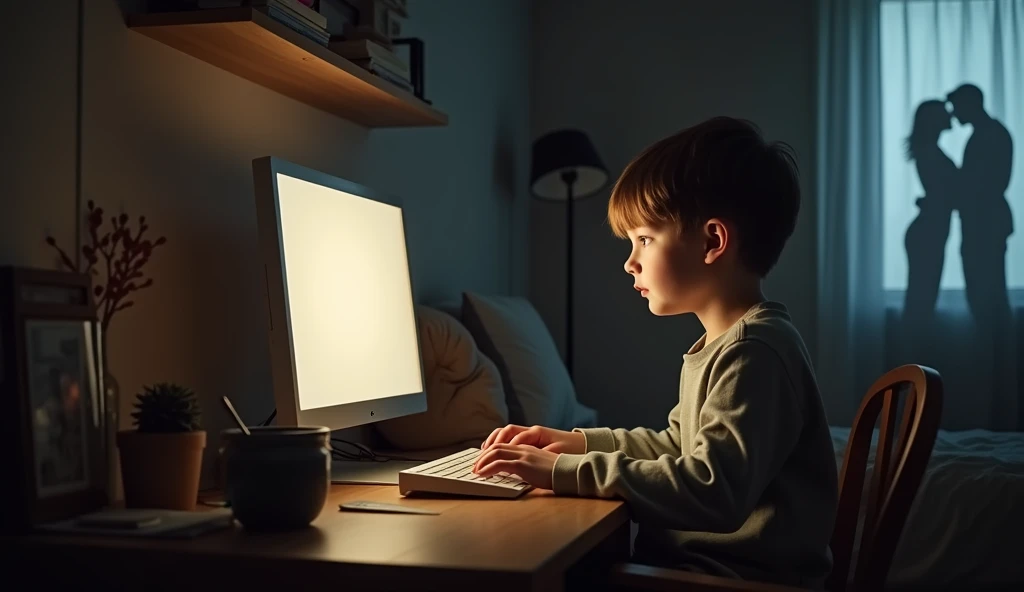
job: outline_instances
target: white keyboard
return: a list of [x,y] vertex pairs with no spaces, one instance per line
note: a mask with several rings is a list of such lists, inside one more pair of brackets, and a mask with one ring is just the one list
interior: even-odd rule
[[503,498],[515,498],[532,488],[527,482],[521,480],[516,476],[504,472],[488,477],[481,477],[472,472],[473,465],[481,453],[480,448],[469,448],[460,452],[408,469],[398,472],[399,491],[403,496],[413,492],[423,492]]

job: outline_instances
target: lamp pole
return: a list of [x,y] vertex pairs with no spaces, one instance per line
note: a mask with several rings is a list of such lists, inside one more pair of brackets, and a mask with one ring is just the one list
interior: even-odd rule
[[578,178],[576,170],[567,170],[562,172],[561,178],[566,185],[567,192],[566,199],[566,239],[567,243],[566,256],[566,310],[565,363],[570,379],[573,375],[573,254],[573,231],[574,225],[573,206],[574,198],[573,193],[574,185]]

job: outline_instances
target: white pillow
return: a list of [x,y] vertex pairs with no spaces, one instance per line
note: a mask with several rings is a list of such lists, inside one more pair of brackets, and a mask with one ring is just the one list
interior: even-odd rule
[[533,305],[525,298],[509,296],[487,296],[466,291],[463,295],[462,321],[473,336],[481,352],[495,362],[501,376],[511,423],[526,425],[540,425],[568,431],[575,427],[594,427],[596,423],[596,411],[578,402],[573,385],[553,339]]

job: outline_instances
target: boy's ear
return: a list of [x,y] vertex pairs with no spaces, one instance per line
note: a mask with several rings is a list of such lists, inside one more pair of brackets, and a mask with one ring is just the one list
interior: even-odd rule
[[712,218],[705,222],[703,229],[705,241],[705,263],[708,264],[712,263],[724,254],[729,242],[729,233],[727,227],[720,219]]

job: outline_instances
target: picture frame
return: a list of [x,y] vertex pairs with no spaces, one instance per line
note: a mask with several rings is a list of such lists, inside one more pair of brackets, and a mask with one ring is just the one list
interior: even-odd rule
[[91,291],[91,280],[87,274],[6,266],[0,268],[0,410],[0,444],[5,454],[0,455],[0,472],[13,478],[0,489],[0,528],[5,532],[22,532],[42,524],[96,510],[107,504],[107,479],[105,427],[100,331]]

